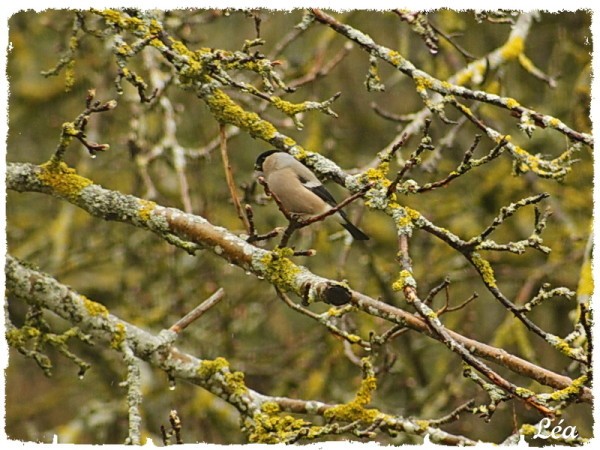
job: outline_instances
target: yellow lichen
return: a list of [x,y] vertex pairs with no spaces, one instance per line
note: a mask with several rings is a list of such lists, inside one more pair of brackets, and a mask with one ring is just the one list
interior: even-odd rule
[[532,391],[528,389],[521,387],[517,387],[515,391],[518,396],[522,398],[527,398],[535,396],[535,392]]
[[261,405],[261,411],[269,415],[275,414],[280,412],[280,405],[274,402],[266,402]]
[[413,221],[415,221],[421,218],[421,214],[417,211],[409,207],[404,207],[405,211],[407,214],[412,220]]
[[20,328],[13,328],[7,331],[5,336],[7,341],[8,345],[12,347],[24,347],[29,339],[36,338],[41,335],[41,331],[38,329],[31,326],[24,326]]
[[228,393],[234,395],[239,396],[243,395],[248,392],[248,388],[245,384],[245,376],[243,372],[239,371],[235,371],[233,372],[227,372],[225,375],[225,382],[227,386]]
[[430,422],[427,420],[414,420],[413,422],[418,426],[420,431],[422,432],[426,430],[430,425]]
[[392,182],[386,177],[389,171],[389,162],[382,162],[375,168],[370,168],[365,171],[361,176],[361,182],[366,183],[364,184],[370,183],[374,184],[379,188],[383,187],[387,188]]
[[518,157],[518,168],[520,172],[526,172],[530,170],[536,173],[539,173],[539,158],[532,155],[522,148],[518,146],[514,146],[513,151],[514,155]]
[[515,36],[507,42],[504,45],[500,50],[500,54],[506,61],[518,58],[520,54],[524,52],[524,39],[520,36]]
[[550,399],[557,401],[562,401],[566,400],[570,397],[578,395],[585,386],[585,384],[588,380],[588,378],[585,374],[576,379],[567,387],[563,389],[555,391],[550,395]]
[[557,128],[561,123],[561,122],[559,119],[555,118],[551,118],[548,122],[549,126]]
[[432,87],[433,85],[433,80],[429,78],[427,78],[423,76],[416,75],[413,79],[415,83],[417,92],[424,94],[426,90],[427,89]]
[[[133,31],[144,31],[145,27],[143,20],[139,18],[135,17],[131,17],[124,14],[120,11],[111,9],[107,9],[101,10],[92,9],[92,12],[104,18],[106,21],[111,22],[118,26],[118,27]],[[157,32],[161,30],[159,29]]]
[[255,113],[246,111],[238,105],[227,95],[221,89],[215,89],[211,94],[205,96],[205,100],[212,113],[219,122],[233,125],[246,131],[252,136],[260,138],[266,141],[273,139],[277,133],[276,128],[270,123],[262,119]]
[[351,402],[341,405],[334,406],[327,409],[324,413],[325,419],[347,422],[352,422],[358,420],[369,423],[373,422],[380,413],[377,409],[371,408],[365,408],[371,401],[373,393],[378,385],[375,376],[369,375],[364,378],[355,397]]
[[513,109],[519,107],[520,105],[518,101],[512,98],[508,98],[506,101],[506,106],[511,109]]
[[307,108],[306,101],[299,104],[295,104],[282,99],[274,95],[271,99],[271,103],[278,109],[290,117],[307,110],[305,109]]
[[46,186],[52,188],[55,193],[70,200],[76,199],[82,190],[94,182],[77,174],[75,169],[71,168],[65,163],[52,158],[51,160],[39,166],[41,170],[36,177]]
[[264,277],[283,290],[295,292],[297,289],[296,276],[300,273],[301,269],[288,258],[293,255],[293,249],[287,248],[277,248],[274,250],[264,255],[260,260],[264,267]]
[[388,50],[388,60],[396,67],[398,67],[402,65],[405,60],[401,55],[401,54],[396,51],[392,50]]
[[213,360],[203,360],[200,364],[200,366],[197,370],[200,377],[204,379],[208,379],[212,377],[215,373],[219,372],[225,368],[229,368],[229,363],[224,357],[218,357]]
[[531,436],[538,433],[539,431],[537,427],[533,425],[529,424],[523,424],[520,429],[520,433],[524,436]]
[[519,62],[523,68],[527,71],[531,73],[536,72],[536,68],[532,61],[523,53],[519,53],[518,58]]
[[[301,419],[297,419],[289,415],[281,416],[273,414],[259,413],[255,413],[252,418],[252,422],[248,427],[251,431],[248,437],[249,442],[254,443],[275,444],[284,442],[297,437],[301,431],[306,438],[310,438],[322,427],[311,426],[310,422]],[[307,428],[308,432],[303,431]]]
[[302,153],[304,153],[305,155],[306,151],[304,149],[298,146],[296,141],[292,138],[288,136],[283,139],[283,144],[289,147],[295,147],[301,153],[296,153],[295,155],[299,160],[303,160]]
[[81,294],[81,298],[86,309],[91,316],[97,316],[108,317],[109,313],[108,309],[103,305],[94,301],[93,301],[82,295]]
[[65,90],[66,92],[70,92],[75,83],[75,60],[73,59],[67,63],[65,70]]
[[392,289],[395,291],[402,291],[407,285],[412,286],[416,283],[410,271],[406,270],[402,270],[396,280],[392,285]]
[[455,84],[461,86],[465,85],[474,79],[480,78],[481,74],[483,74],[487,69],[487,63],[483,60],[479,60],[472,63],[456,75],[454,80]]
[[558,339],[557,341],[553,343],[553,346],[562,353],[568,356],[572,356],[573,352],[573,348],[565,341],[562,339]]
[[586,260],[581,268],[579,281],[577,289],[577,296],[592,296],[594,289],[594,283],[592,271],[591,260]]
[[488,261],[484,259],[477,253],[473,253],[471,258],[472,262],[477,269],[486,285],[490,287],[496,287],[496,283],[495,276],[493,269]]
[[348,334],[347,337],[348,340],[353,343],[356,344],[360,342],[361,342],[362,338],[361,340],[360,336],[353,334]]
[[[397,214],[396,227],[401,228],[411,225],[413,221],[413,218],[407,213],[406,209],[399,206],[398,209],[399,214]],[[403,214],[401,213],[404,212]]]
[[126,326],[122,323],[117,323],[117,324],[113,333],[110,345],[113,349],[119,350],[122,344],[126,338]]
[[156,207],[157,206],[155,202],[150,201],[142,199],[140,201],[139,199],[140,207],[138,211],[138,216],[145,222],[147,222],[150,218],[150,216],[152,212]]

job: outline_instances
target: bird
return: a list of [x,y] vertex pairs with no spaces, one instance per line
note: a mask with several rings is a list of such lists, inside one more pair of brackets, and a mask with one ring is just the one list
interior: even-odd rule
[[[288,153],[274,149],[261,153],[257,158],[253,169],[263,176],[271,192],[276,195],[285,209],[294,217],[304,220],[327,212],[338,204],[332,195],[323,185],[310,169]],[[332,215],[352,236],[356,240],[368,240],[370,237],[352,223],[342,209]]]

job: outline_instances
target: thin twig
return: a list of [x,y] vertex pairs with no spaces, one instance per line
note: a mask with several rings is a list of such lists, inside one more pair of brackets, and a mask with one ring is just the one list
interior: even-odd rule
[[428,23],[431,28],[451,45],[469,62],[476,60],[477,58],[472,54],[466,50],[452,39],[452,37],[447,34],[439,28],[429,20]]
[[299,312],[322,324],[333,334],[344,339],[347,342],[351,344],[356,344],[364,348],[369,348],[370,344],[366,341],[339,328],[331,323],[330,318],[325,315],[320,315],[313,312],[292,301],[285,293],[275,286],[278,297],[288,306],[294,310]]
[[479,297],[479,294],[475,292],[472,295],[459,305],[452,307],[449,306],[448,302],[440,309],[435,313],[439,316],[446,313],[453,312],[454,312],[464,308],[465,307],[474,300]]
[[352,49],[354,45],[350,42],[347,42],[341,50],[332,58],[327,60],[327,64],[313,67],[307,74],[302,77],[288,83],[288,86],[292,88],[297,88],[325,76],[339,64],[349,53]]
[[433,419],[428,421],[430,425],[434,425],[437,426],[447,424],[458,419],[460,414],[465,411],[473,407],[474,405],[474,401],[475,400],[471,399],[458,407],[448,414],[447,415],[437,419]]
[[448,287],[450,283],[451,282],[449,277],[446,277],[440,284],[431,289],[426,298],[423,300],[425,304],[429,305],[433,300],[437,294]]
[[[410,283],[406,283],[403,288],[403,292],[407,301],[415,307],[419,314],[431,329],[448,348],[459,355],[465,363],[471,366],[484,375],[495,385],[512,396],[518,398],[527,404],[531,406],[546,416],[552,416],[555,414],[553,410],[540,403],[535,396],[527,396],[519,393],[519,388],[509,381],[502,377],[483,362],[476,358],[471,351],[454,339],[452,337],[431,309],[420,300],[417,294],[415,285]],[[402,269],[412,274],[412,266],[408,250],[408,238],[407,234],[402,234],[398,237],[401,257],[399,258]]]
[[169,330],[174,332],[179,333],[200,317],[211,308],[224,298],[225,292],[223,288],[219,288],[217,291],[195,308],[171,326]]
[[220,144],[221,153],[227,184],[238,216],[244,225],[246,231],[250,234],[250,226],[247,218],[242,208],[237,192],[233,177],[232,171],[227,152],[227,139],[225,131],[225,127],[222,123],[219,128]]

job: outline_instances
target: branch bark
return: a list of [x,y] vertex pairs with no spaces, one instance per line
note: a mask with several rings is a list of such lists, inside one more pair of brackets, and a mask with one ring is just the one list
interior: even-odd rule
[[[262,249],[254,246],[223,228],[212,224],[200,216],[185,213],[175,208],[166,208],[136,197],[105,189],[89,180],[76,174],[74,170],[63,165],[59,171],[49,172],[48,167],[24,163],[7,163],[6,185],[8,189],[20,192],[39,192],[51,195],[73,203],[92,215],[103,219],[122,222],[151,231],[171,243],[187,251],[210,250],[217,256],[268,281],[283,291],[293,292],[308,301],[325,301],[332,286],[339,286],[338,282],[321,277],[294,263],[283,254]],[[496,363],[514,372],[556,389],[563,389],[572,385],[572,379],[543,368],[497,348],[479,342],[448,330],[451,337],[478,356]],[[422,319],[408,312],[372,298],[359,292],[350,290],[352,304],[366,313],[412,329],[435,339],[440,339]],[[581,401],[592,402],[591,389],[584,388]]]

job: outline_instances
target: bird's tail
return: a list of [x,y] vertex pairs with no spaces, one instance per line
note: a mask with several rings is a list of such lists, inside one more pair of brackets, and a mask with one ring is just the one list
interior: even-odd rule
[[341,215],[344,220],[340,222],[345,229],[352,235],[352,237],[358,241],[368,241],[369,237],[350,221],[344,212],[340,210]]
[[347,220],[346,220],[340,224],[352,235],[352,237],[356,240],[369,240],[369,236],[368,236],[362,231],[357,227]]

